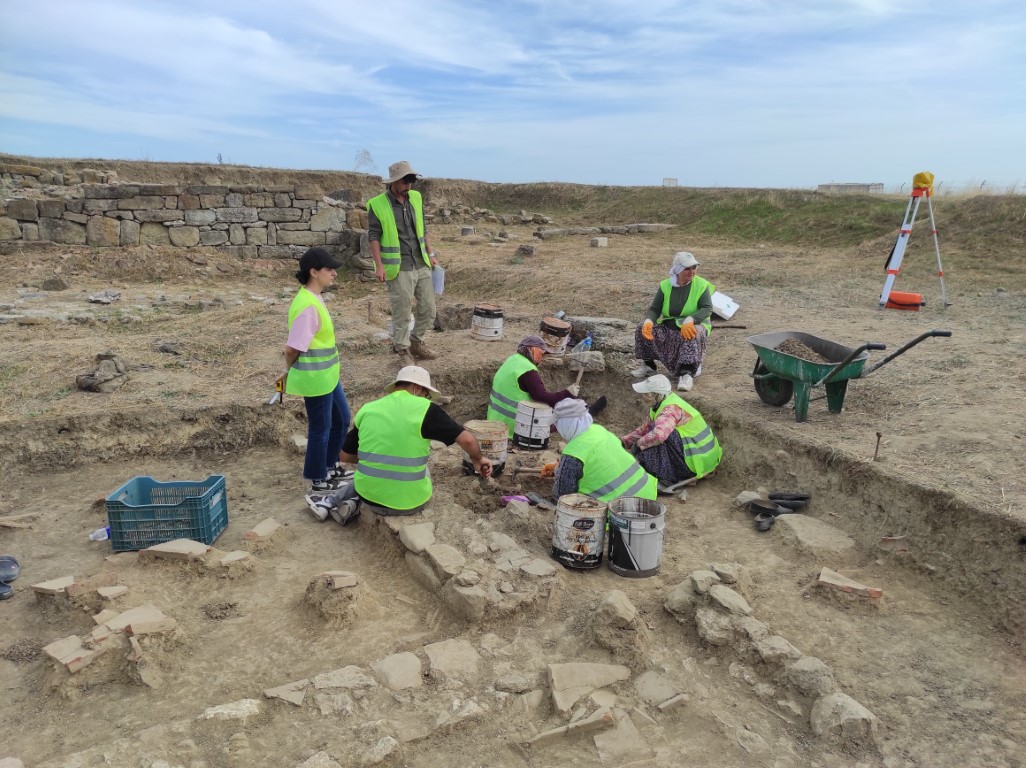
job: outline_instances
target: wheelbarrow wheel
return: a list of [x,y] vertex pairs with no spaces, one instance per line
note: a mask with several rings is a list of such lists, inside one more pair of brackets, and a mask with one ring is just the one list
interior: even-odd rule
[[[789,380],[772,375],[764,379],[754,378],[754,387],[761,400],[768,405],[780,407],[786,405],[791,399],[793,395],[793,383]],[[761,375],[770,373],[761,359],[757,364],[754,374]]]

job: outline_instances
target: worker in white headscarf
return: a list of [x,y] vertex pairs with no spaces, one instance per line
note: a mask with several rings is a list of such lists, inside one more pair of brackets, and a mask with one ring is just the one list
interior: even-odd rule
[[553,410],[556,430],[566,442],[559,465],[544,465],[542,477],[555,476],[553,496],[557,498],[566,494],[581,493],[605,502],[624,496],[656,499],[656,479],[647,473],[629,452],[624,449],[618,437],[594,422],[585,402],[578,399],[566,399],[557,403]]

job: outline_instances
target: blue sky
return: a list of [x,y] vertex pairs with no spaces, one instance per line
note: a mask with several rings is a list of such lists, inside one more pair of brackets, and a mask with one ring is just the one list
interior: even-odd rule
[[951,186],[980,185],[1026,190],[1026,12],[1020,0],[649,0],[645,3],[616,0],[435,0],[378,2],[339,0],[145,0],[0,0],[0,151],[39,156],[199,162],[228,162],[277,167],[353,170],[360,150],[368,151],[379,174],[396,159],[408,159],[423,175],[503,182],[560,181],[594,184],[656,184],[671,176],[686,186],[810,187],[827,182],[882,182],[894,188],[922,169]]

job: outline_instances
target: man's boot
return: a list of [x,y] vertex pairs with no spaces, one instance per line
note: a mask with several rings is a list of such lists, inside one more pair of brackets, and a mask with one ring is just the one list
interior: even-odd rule
[[416,361],[411,354],[409,348],[397,349],[395,351],[397,358],[399,369],[409,366],[416,365]]
[[411,339],[410,353],[412,354],[414,358],[422,360],[432,360],[437,358],[438,354],[432,350],[421,340]]

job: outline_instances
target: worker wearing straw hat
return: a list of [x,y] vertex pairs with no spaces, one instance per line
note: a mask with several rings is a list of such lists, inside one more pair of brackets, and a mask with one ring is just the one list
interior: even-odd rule
[[483,455],[476,437],[434,403],[441,394],[432,386],[429,372],[417,365],[401,369],[383,397],[361,406],[354,419],[354,425],[347,436],[339,456],[341,463],[356,464],[355,476],[351,484],[327,496],[309,495],[306,502],[321,521],[329,515],[344,525],[360,513],[361,503],[378,515],[410,515],[421,511],[432,496],[432,484],[428,467],[431,440],[450,445],[457,443],[467,453],[477,473],[486,478],[492,474],[492,463]]

